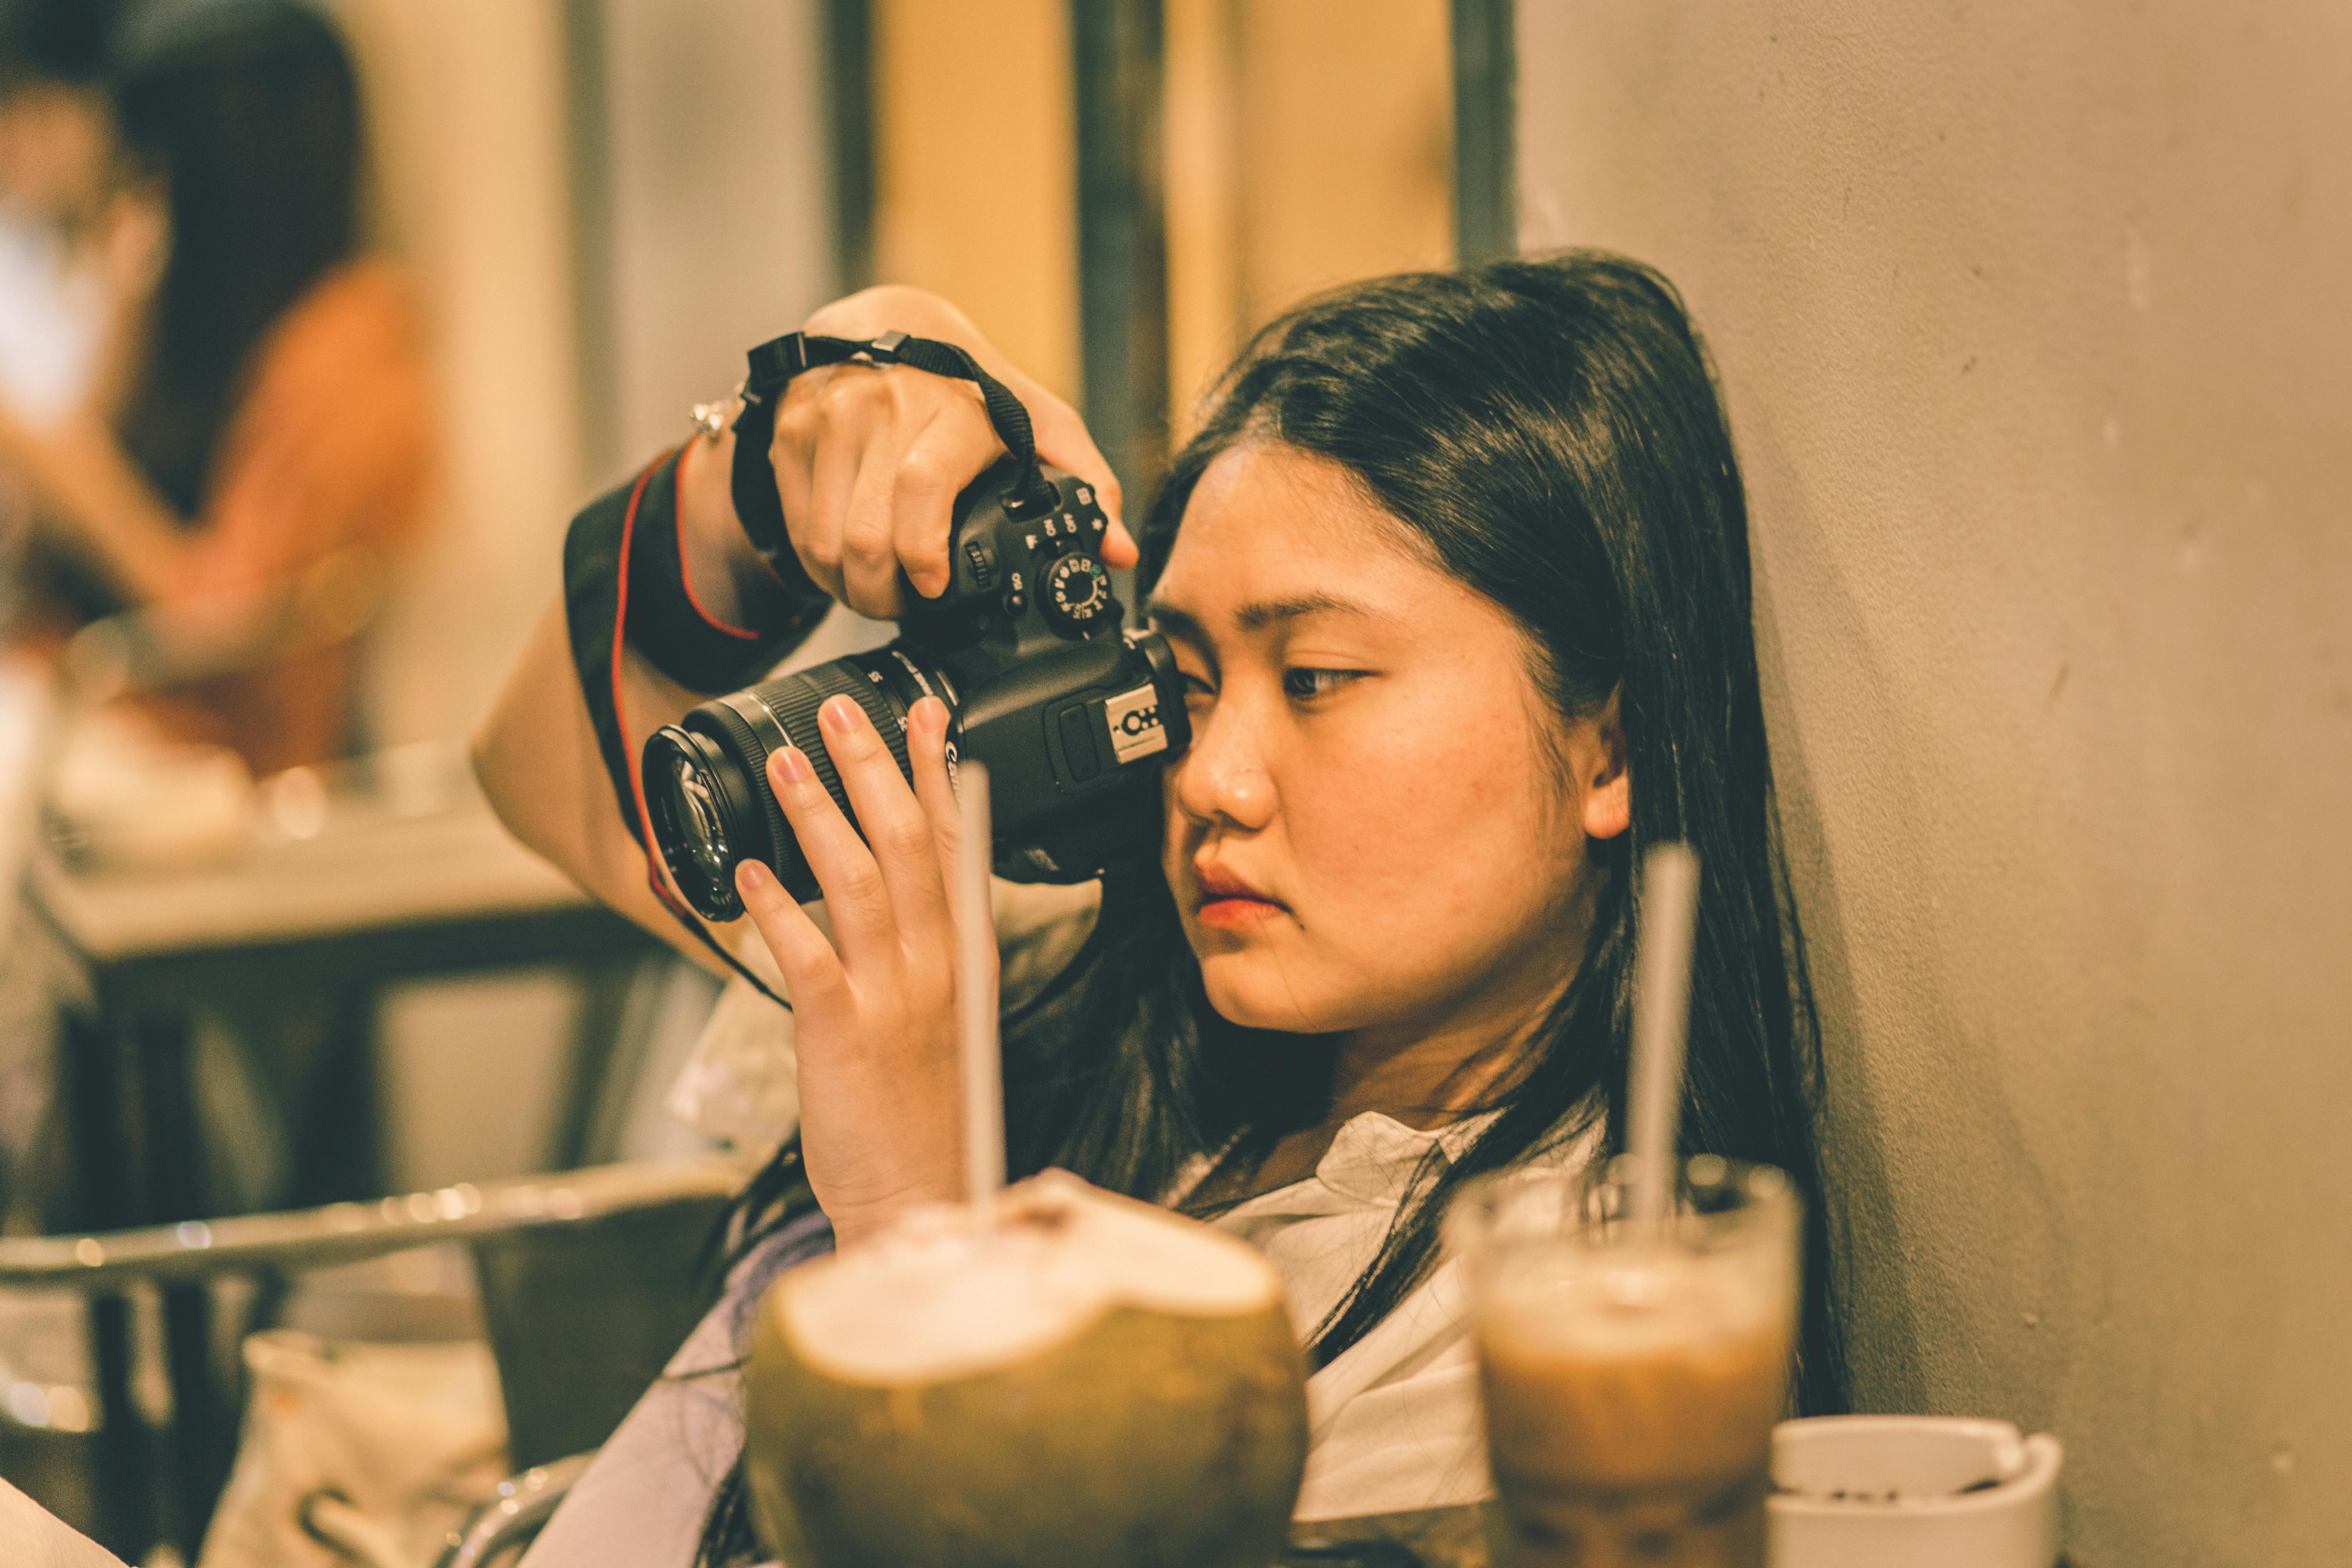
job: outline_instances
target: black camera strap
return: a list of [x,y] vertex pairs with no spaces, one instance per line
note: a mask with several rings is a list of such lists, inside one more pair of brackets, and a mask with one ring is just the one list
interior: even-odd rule
[[1018,397],[961,346],[892,331],[865,342],[794,331],[750,350],[742,408],[734,426],[736,439],[730,479],[732,500],[748,539],[772,565],[797,564],[782,510],[770,451],[777,409],[788,383],[807,370],[860,359],[876,365],[903,364],[939,376],[971,381],[979,387],[992,427],[1021,469],[1013,504],[1052,508],[1059,495],[1042,472],[1030,416]]
[[[634,480],[584,508],[567,531],[563,569],[567,628],[577,677],[622,820],[644,856],[646,887],[680,926],[763,995],[790,1010],[791,1004],[730,952],[669,886],[652,837],[648,806],[628,734],[624,652],[647,653],[641,633],[647,618],[658,619],[669,656],[647,660],[677,679],[680,649],[691,654],[707,679],[732,679],[744,667],[728,664],[748,655],[724,652],[719,642],[752,638],[752,633],[714,623],[697,638],[679,638],[688,617],[672,607],[655,618],[643,613],[647,598],[658,608],[670,593],[690,605],[692,590],[682,575],[675,489],[680,452],[674,450],[650,463]],[[813,627],[829,602],[810,585],[810,601],[785,625],[756,641],[751,658],[780,658]],[[646,562],[664,563],[679,577],[674,588],[663,574],[647,574]]]

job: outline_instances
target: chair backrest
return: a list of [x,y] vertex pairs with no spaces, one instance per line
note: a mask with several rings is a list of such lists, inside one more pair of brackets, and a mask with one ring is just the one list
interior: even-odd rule
[[726,1200],[708,1194],[571,1225],[482,1237],[473,1243],[485,1321],[499,1372],[509,1423],[511,1464],[519,1471],[598,1447],[649,1386],[719,1296],[717,1268],[706,1266],[706,1246]]

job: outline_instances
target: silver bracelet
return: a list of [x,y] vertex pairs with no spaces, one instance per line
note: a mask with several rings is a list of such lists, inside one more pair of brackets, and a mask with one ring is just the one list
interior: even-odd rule
[[695,404],[689,411],[689,419],[697,434],[704,440],[715,443],[731,426],[736,410],[740,407],[745,384],[740,382],[728,397],[715,402]]

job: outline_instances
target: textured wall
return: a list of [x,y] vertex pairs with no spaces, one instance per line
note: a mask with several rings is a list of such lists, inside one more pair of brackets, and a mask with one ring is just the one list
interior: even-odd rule
[[2069,1550],[2082,1565],[2351,1562],[2352,1171],[2342,1127],[2352,1093],[2352,12],[2336,0],[1885,4],[1881,0],[1780,0],[1713,7],[1532,0],[1520,10],[1525,230],[1530,243],[1599,243],[1654,260],[1683,287],[1718,354],[1754,500],[1759,620],[1777,755],[1832,1040],[1833,1153],[1847,1203],[1856,1360],[1867,1407],[1997,1414],[2067,1439]]

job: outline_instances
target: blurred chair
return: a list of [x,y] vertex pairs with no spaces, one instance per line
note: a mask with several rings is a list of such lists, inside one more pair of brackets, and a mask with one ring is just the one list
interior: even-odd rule
[[[0,1288],[72,1289],[89,1298],[121,1301],[141,1289],[204,1283],[233,1276],[278,1292],[298,1275],[426,1245],[461,1242],[473,1254],[489,1344],[499,1369],[513,1468],[525,1473],[501,1489],[477,1535],[536,1529],[578,1468],[559,1462],[600,1446],[717,1298],[716,1270],[705,1267],[705,1245],[743,1171],[719,1160],[593,1166],[562,1174],[462,1185],[366,1203],[82,1236],[0,1238]],[[166,1358],[172,1416],[155,1465],[145,1434],[134,1422],[102,1425],[87,1449],[95,1516],[93,1535],[128,1562],[139,1562],[160,1541],[193,1558],[234,1445],[240,1391],[218,1386],[191,1386],[190,1366],[202,1359]],[[338,1516],[332,1497],[305,1499],[303,1528],[322,1539],[344,1540],[352,1521]],[[117,1413],[136,1408],[127,1395],[130,1367],[99,1366],[102,1405]],[[351,1542],[372,1563],[362,1539]],[[126,1385],[107,1398],[108,1381]]]

